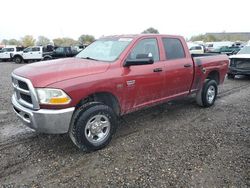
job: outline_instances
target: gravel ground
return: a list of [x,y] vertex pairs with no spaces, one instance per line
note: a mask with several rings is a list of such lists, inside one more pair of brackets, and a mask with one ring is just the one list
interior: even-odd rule
[[10,79],[10,74],[13,69],[22,66],[11,63],[0,63],[0,74],[1,78],[0,89],[0,187],[133,187],[250,187],[250,181],[250,79],[245,77],[238,77],[234,80],[226,80],[224,85],[220,87],[218,99],[213,107],[204,109],[197,106],[193,98],[189,98],[168,103],[127,115],[121,119],[117,133],[108,147],[102,150],[90,153],[80,152],[72,143],[67,135],[52,135],[38,134],[22,125],[12,111],[10,101],[12,91]]

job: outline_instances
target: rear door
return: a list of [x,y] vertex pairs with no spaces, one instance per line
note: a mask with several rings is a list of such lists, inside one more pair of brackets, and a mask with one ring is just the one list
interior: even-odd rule
[[191,87],[194,72],[193,71],[193,61],[189,53],[185,52],[184,48],[182,39],[178,38],[164,37],[162,39],[163,48],[165,53],[165,58],[164,63],[166,67],[165,75],[164,92],[164,96],[168,98],[182,95],[186,95],[188,94]]
[[126,94],[126,99],[129,103],[127,107],[130,108],[140,107],[151,103],[162,98],[163,96],[162,88],[164,84],[164,62],[160,62],[160,57],[158,43],[158,39],[154,38],[144,38],[139,40],[132,49],[127,58],[133,60],[147,57],[151,56],[154,60],[154,63],[149,65],[139,65],[127,67],[124,67],[124,72],[123,76],[125,80]]

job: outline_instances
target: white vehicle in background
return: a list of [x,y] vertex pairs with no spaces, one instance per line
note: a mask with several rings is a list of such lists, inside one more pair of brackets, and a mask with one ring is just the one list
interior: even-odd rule
[[204,47],[201,45],[193,43],[187,43],[188,45],[189,50],[191,54],[203,54],[205,51]]
[[29,47],[23,50],[23,52],[22,56],[23,60],[27,62],[28,61],[35,61],[46,60],[51,59],[51,58],[50,54],[51,56],[52,51],[48,52],[46,47],[40,46],[33,46]]
[[7,46],[1,50],[0,53],[0,60],[3,61],[8,61],[12,60],[17,63],[21,63],[22,61],[22,56],[23,48],[21,47],[11,46]]

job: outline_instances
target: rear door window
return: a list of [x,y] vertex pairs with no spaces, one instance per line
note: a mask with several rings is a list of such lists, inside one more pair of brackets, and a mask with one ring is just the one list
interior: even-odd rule
[[163,42],[165,51],[166,59],[169,60],[185,58],[185,54],[184,49],[180,40],[176,38],[163,38]]

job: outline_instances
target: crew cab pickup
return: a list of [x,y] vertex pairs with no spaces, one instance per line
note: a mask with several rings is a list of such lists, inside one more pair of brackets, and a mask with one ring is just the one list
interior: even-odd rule
[[207,55],[203,54],[199,57],[192,57],[189,52],[187,45],[183,37],[178,36],[166,35],[145,34],[143,35],[128,35],[104,37],[94,42],[82,51],[76,57],[47,61],[23,66],[13,71],[12,76],[14,91],[12,98],[13,109],[17,115],[27,126],[40,132],[57,134],[64,133],[69,133],[70,137],[76,146],[84,150],[96,150],[104,147],[109,143],[117,127],[117,117],[147,107],[172,100],[177,98],[186,97],[192,94],[196,94],[196,100],[199,105],[204,107],[208,107],[214,105],[218,90],[217,86],[223,83],[228,69],[229,58],[225,55]]
[[0,52],[0,60],[3,61],[13,60],[16,61],[20,60],[20,59],[16,57],[19,57],[20,53],[21,55],[22,53],[23,48],[21,47],[11,46],[10,46],[3,48]]
[[46,60],[51,59],[51,53],[52,55],[53,51],[48,50],[48,48],[41,46],[32,46],[30,47],[29,47],[23,50],[22,58],[25,62],[30,61],[35,61]]

